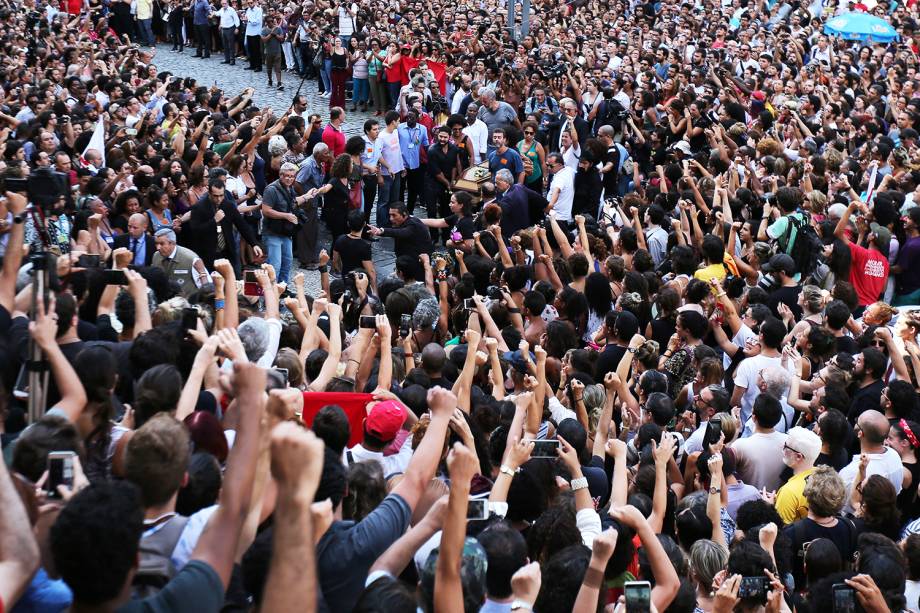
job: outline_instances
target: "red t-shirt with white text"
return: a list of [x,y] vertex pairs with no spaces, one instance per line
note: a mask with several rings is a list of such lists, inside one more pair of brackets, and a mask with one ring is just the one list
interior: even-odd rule
[[889,262],[879,251],[867,249],[851,242],[849,246],[851,254],[850,280],[858,296],[860,305],[866,306],[877,301],[884,291],[889,273]]

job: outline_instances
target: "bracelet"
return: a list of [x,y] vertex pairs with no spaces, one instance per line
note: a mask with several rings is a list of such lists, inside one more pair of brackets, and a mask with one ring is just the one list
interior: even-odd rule
[[576,397],[575,400],[577,402],[581,402],[583,401],[583,397]]
[[404,358],[408,359],[410,358],[414,358],[414,354],[412,353],[408,353],[404,355]]
[[356,363],[360,365],[360,361],[353,359],[349,359],[348,362],[352,362]]
[[634,348],[630,347],[626,350],[630,353],[636,353],[637,349],[638,348]]
[[579,478],[570,480],[570,488],[573,492],[579,490],[588,488],[588,482],[587,478],[583,476]]
[[509,313],[514,314],[518,314],[521,312],[519,308],[509,308],[508,311]]
[[505,474],[512,477],[512,478],[516,475],[516,471],[510,467],[504,464],[502,464],[500,468],[500,473]]
[[724,292],[717,293],[717,297],[722,297],[727,295],[727,293],[723,291]]
[[328,265],[322,265],[317,267],[317,270],[322,274],[327,274],[328,272]]
[[214,307],[216,310],[220,310],[224,309],[225,305],[225,300],[223,299],[216,299],[214,303]]

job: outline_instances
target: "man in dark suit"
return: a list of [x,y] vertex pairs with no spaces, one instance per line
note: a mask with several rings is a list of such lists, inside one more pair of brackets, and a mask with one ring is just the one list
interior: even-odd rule
[[127,233],[116,236],[114,240],[114,248],[125,248],[132,252],[131,266],[144,267],[150,266],[156,247],[154,238],[146,233],[148,222],[147,216],[142,213],[135,213],[129,217]]
[[411,215],[403,202],[390,204],[389,211],[389,217],[392,227],[388,228],[382,228],[370,227],[371,234],[378,236],[390,237],[394,239],[394,249],[396,256],[408,255],[418,259],[421,254],[430,254],[432,250],[431,236],[428,229],[421,220]]
[[543,196],[521,184],[517,184],[508,169],[500,169],[496,175],[495,182],[496,186],[497,200],[502,210],[500,225],[502,232],[502,236],[508,239],[517,231],[536,224],[545,216],[543,212],[547,204],[547,200]]
[[211,178],[208,191],[191,209],[191,216],[182,229],[188,247],[198,254],[208,269],[213,269],[213,263],[216,259],[225,258],[229,260],[237,275],[240,275],[240,256],[231,230],[236,227],[243,239],[252,246],[257,257],[262,257],[263,251],[259,239],[252,227],[242,217],[230,196],[226,194],[224,181],[220,178]]
[[561,136],[564,130],[569,130],[571,125],[574,125],[579,145],[582,146],[591,136],[590,126],[587,121],[578,116],[578,107],[576,102],[569,98],[565,98],[560,102],[561,118],[557,121],[553,122],[549,124],[548,140],[549,152],[559,152],[561,149]]

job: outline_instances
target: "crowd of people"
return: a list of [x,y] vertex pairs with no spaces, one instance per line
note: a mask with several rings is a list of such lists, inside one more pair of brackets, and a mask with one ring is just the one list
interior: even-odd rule
[[[284,4],[70,0],[59,5],[27,0],[0,9],[0,444],[0,611],[507,611],[667,613],[920,611],[920,4],[882,1],[536,1],[521,26],[509,29],[505,2],[313,2]],[[158,69],[155,54],[187,52],[262,72],[277,91],[287,70],[302,79],[286,110],[258,106],[255,86],[238,92]],[[886,20],[901,36],[891,44],[827,36],[829,19],[855,10]],[[329,101],[328,122],[300,92],[314,83]],[[380,251],[396,256],[392,275],[374,263]],[[355,110],[366,111],[357,136],[345,136]]]

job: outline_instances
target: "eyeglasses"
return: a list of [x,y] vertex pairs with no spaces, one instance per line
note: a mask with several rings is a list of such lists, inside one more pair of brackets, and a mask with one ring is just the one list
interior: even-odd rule
[[530,130],[528,131],[524,131],[524,134],[527,135],[534,135],[535,133],[534,131]]
[[784,442],[783,449],[791,452],[796,453],[800,455],[804,455],[802,453],[790,447],[786,444]]

